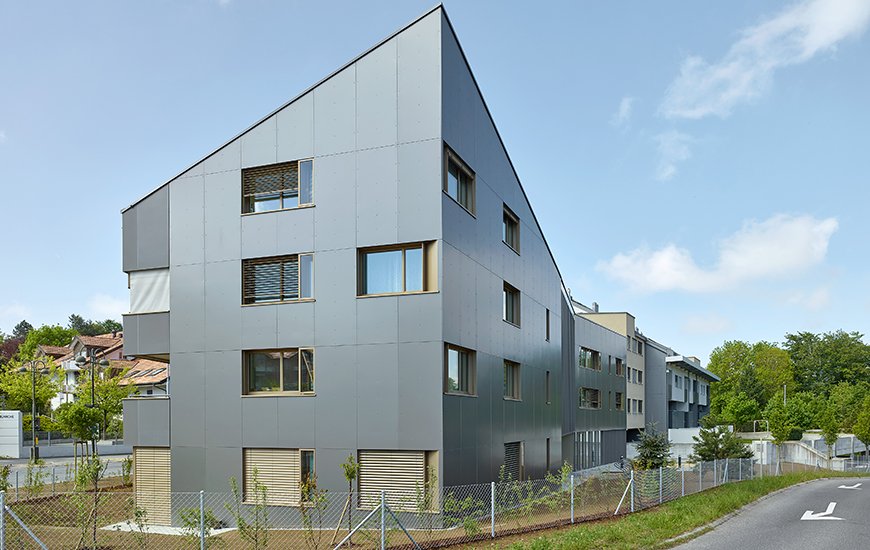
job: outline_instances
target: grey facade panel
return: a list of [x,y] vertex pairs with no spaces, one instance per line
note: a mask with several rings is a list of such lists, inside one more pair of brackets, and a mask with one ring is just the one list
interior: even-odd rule
[[127,272],[139,269],[138,264],[138,260],[137,209],[134,207],[126,210],[122,214],[122,244],[123,248],[122,257],[122,271]]
[[170,315],[167,311],[161,313],[129,314],[123,315],[124,337],[124,356],[140,356],[169,354],[170,348]]
[[124,436],[125,444],[141,446],[168,446],[170,442],[170,399],[162,398],[132,398],[123,400]]
[[122,216],[122,240],[124,245],[123,260],[123,270],[127,272],[147,269],[166,268],[169,264],[169,208],[170,203],[168,186],[163,186],[131,208],[124,212]]
[[668,430],[669,420],[667,393],[667,368],[665,363],[666,353],[654,346],[647,344],[644,351],[645,384],[644,388],[645,394],[645,420],[648,426],[653,424],[658,431],[664,431]]

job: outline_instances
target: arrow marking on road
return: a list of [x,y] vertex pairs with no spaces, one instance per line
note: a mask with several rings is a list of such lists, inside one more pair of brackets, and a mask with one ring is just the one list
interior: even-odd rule
[[835,502],[830,502],[825,512],[814,513],[813,511],[807,510],[800,519],[803,520],[842,520],[845,518],[835,517],[831,515],[833,512],[837,503]]
[[837,488],[843,489],[860,490],[860,485],[861,487],[862,483],[856,483],[855,485],[851,486],[842,485]]

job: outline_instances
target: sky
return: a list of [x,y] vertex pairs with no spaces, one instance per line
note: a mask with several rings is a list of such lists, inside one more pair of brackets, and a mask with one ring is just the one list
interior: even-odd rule
[[[675,2],[549,2],[534,4],[510,0],[453,1],[444,4],[568,287],[576,299],[608,311],[629,311],[644,334],[705,362],[711,350],[728,339],[782,341],[786,332],[870,331],[870,216],[870,0],[844,0]],[[0,2],[0,330],[9,333],[17,322],[65,324],[71,312],[98,319],[118,318],[128,307],[126,276],[121,270],[121,209],[187,168],[256,121],[433,6],[430,0],[317,1],[215,0]]]

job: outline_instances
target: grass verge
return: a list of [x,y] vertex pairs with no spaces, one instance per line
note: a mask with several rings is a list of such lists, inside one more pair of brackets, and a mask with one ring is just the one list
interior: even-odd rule
[[[585,523],[575,526],[505,538],[467,546],[467,548],[504,548],[510,550],[536,550],[631,549],[667,548],[687,541],[667,542],[680,535],[701,528],[722,517],[770,493],[799,483],[816,479],[835,477],[861,477],[853,473],[843,474],[828,471],[820,472],[809,471],[732,483],[674,500],[648,510],[616,518]],[[702,535],[705,530],[699,530],[694,536]]]

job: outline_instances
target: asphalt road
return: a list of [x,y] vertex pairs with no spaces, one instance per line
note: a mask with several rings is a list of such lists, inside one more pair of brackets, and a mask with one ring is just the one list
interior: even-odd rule
[[[58,483],[73,478],[72,464],[74,459],[69,457],[44,458],[43,470],[46,476],[45,483],[50,485],[52,473]],[[9,482],[12,489],[16,486],[16,481],[21,487],[25,484],[28,459],[0,460],[0,465],[10,465],[10,473]],[[108,455],[100,458],[108,463],[104,477],[121,476],[122,462],[128,455]]]
[[[718,550],[821,549],[825,548],[844,549],[870,549],[870,478],[841,478],[815,481],[790,488],[746,507],[737,514],[711,531],[679,547],[686,550]],[[842,519],[802,519],[808,510],[822,517],[833,517]],[[839,486],[855,486],[856,482],[862,485],[856,489],[844,489]],[[826,515],[832,503],[836,503],[831,513]]]

